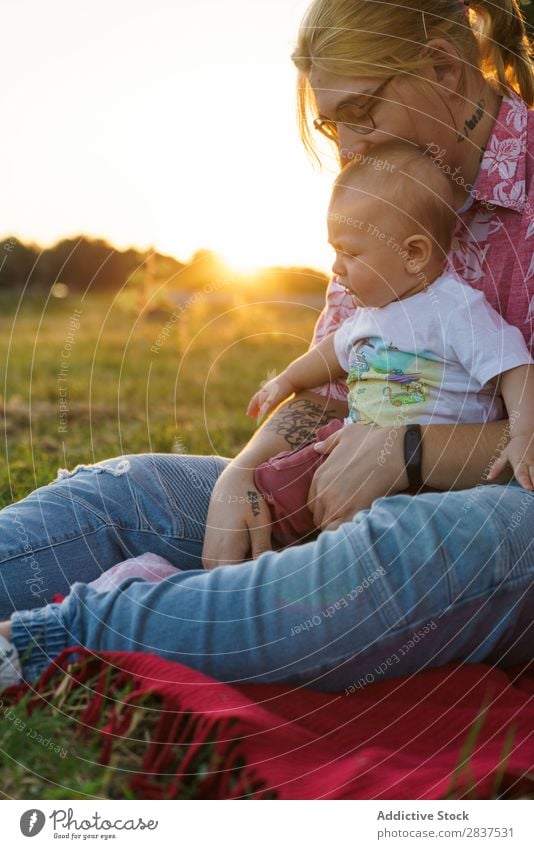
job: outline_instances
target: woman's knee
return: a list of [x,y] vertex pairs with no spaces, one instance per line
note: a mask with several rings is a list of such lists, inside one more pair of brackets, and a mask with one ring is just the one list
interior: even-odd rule
[[213,488],[227,461],[213,456],[176,455],[170,454],[137,455],[129,459],[131,480],[140,491],[150,497],[155,506],[149,509],[155,516],[161,508],[176,524],[175,531],[177,535],[197,539],[201,529],[203,535],[209,505]]
[[[200,522],[204,521],[214,484],[226,462],[217,457],[201,457],[166,454],[133,454],[109,459],[93,464],[80,464],[72,470],[60,470],[58,477],[52,485],[57,493],[63,497],[80,503],[96,511],[104,521],[124,527],[152,530],[156,528],[179,535],[187,532],[187,521]],[[182,517],[175,529],[169,528],[169,520],[175,517]]]

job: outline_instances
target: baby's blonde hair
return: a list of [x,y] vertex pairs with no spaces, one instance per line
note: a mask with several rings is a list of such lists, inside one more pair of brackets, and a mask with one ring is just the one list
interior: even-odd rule
[[518,0],[472,0],[468,6],[459,0],[314,0],[303,19],[292,59],[298,70],[298,114],[301,137],[309,152],[315,153],[308,120],[315,104],[308,77],[313,66],[337,75],[385,78],[394,74],[406,73],[416,81],[428,60],[422,47],[431,39],[445,39],[455,47],[463,61],[462,91],[465,87],[465,74],[472,70],[481,71],[485,77],[495,79],[503,91],[517,92],[530,107],[534,104],[534,68],[531,57],[531,48]]
[[350,206],[351,190],[357,189],[359,197],[364,196],[386,202],[388,210],[405,221],[407,230],[414,232],[424,232],[431,240],[443,260],[450,250],[456,214],[454,209],[452,184],[447,176],[423,149],[407,142],[394,140],[374,146],[371,154],[357,157],[342,169],[334,183],[331,199],[331,207],[346,195]]

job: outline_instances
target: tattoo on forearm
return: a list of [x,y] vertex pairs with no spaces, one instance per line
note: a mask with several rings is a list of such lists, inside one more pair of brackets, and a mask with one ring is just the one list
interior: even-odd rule
[[290,448],[296,448],[310,440],[317,429],[328,422],[338,418],[338,414],[322,405],[307,399],[297,399],[290,402],[273,415],[271,419],[265,424],[265,430],[275,433],[284,437]]
[[251,506],[252,513],[256,518],[260,513],[260,507],[258,495],[257,491],[247,491],[247,499]]
[[469,137],[469,132],[473,130],[477,126],[484,116],[485,103],[483,98],[478,103],[476,109],[470,119],[466,120],[464,124],[463,131],[459,133],[457,139],[459,143],[465,140]]

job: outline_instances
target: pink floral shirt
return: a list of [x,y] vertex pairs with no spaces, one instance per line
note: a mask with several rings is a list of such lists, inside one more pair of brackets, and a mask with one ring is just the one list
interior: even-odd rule
[[[503,100],[469,200],[459,212],[448,263],[467,283],[484,293],[488,301],[507,321],[520,329],[532,353],[534,345],[534,164],[534,111],[529,110],[520,97],[507,97]],[[351,299],[333,277],[326,292],[326,304],[317,322],[312,346],[337,328],[355,309]],[[340,382],[316,391],[343,400],[347,393],[345,384]]]

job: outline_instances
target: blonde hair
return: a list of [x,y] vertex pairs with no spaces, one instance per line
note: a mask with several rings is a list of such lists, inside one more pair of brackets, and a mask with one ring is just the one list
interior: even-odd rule
[[315,152],[308,121],[314,102],[308,78],[313,66],[337,75],[385,78],[394,74],[406,73],[416,80],[428,59],[421,48],[431,39],[445,39],[456,48],[464,63],[462,81],[464,87],[466,68],[481,71],[485,77],[495,79],[503,91],[513,90],[522,97],[529,107],[534,104],[534,68],[531,57],[531,46],[526,32],[524,20],[517,0],[472,0],[468,6],[459,0],[314,0],[303,19],[292,59],[298,70],[298,115],[301,137],[308,151]]
[[456,215],[453,204],[453,193],[451,181],[426,151],[417,146],[401,140],[393,140],[374,146],[371,154],[358,156],[341,170],[334,183],[330,205],[334,205],[341,196],[347,196],[350,206],[351,190],[356,189],[373,199],[385,201],[393,215],[404,219],[409,232],[416,227],[425,232],[444,258],[449,252]]

